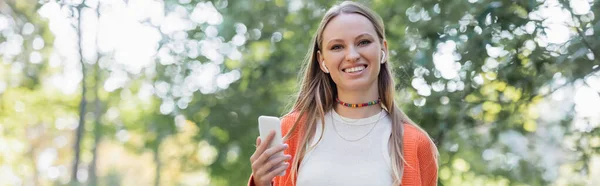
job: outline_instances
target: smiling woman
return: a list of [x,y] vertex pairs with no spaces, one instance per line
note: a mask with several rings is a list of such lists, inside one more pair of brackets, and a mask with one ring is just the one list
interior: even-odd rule
[[[324,16],[314,37],[306,59],[304,76],[298,98],[289,114],[283,117],[282,128],[286,144],[266,149],[272,137],[262,141],[257,138],[257,148],[251,159],[253,173],[248,184],[257,186],[270,185],[296,185],[300,186],[319,185],[437,185],[437,149],[428,134],[406,116],[400,109],[394,98],[395,93],[393,77],[387,58],[388,48],[382,19],[371,10],[357,3],[351,2],[344,2],[339,5],[332,7]],[[287,155],[270,158],[272,155],[282,151]],[[286,175],[275,177],[285,171]]]
[[[387,49],[387,42],[379,40],[375,29],[367,18],[359,14],[341,14],[330,20],[323,32],[322,37],[327,39],[323,42],[322,50],[317,51],[318,60],[322,63],[322,70],[329,73],[336,84],[342,91],[364,89],[372,89],[369,93],[374,94],[369,97],[375,97],[377,93],[375,81],[380,70],[380,61],[384,63],[385,52]],[[353,100],[359,102],[365,102],[368,100]],[[340,97],[343,100],[348,100],[349,98]],[[342,93],[344,96],[349,94]],[[330,72],[327,67],[332,70]]]

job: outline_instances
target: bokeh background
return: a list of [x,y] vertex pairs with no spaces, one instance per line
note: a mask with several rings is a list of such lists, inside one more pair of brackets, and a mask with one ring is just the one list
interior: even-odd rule
[[[249,156],[253,153],[259,115],[282,115],[289,111],[298,89],[298,73],[312,36],[322,15],[337,1],[321,0],[163,0],[0,0],[0,185],[213,185],[217,186],[244,185],[250,173]],[[405,112],[434,138],[440,152],[439,185],[600,185],[600,20],[600,0],[377,0],[364,2],[383,17],[391,53],[390,58],[396,74],[398,100]]]

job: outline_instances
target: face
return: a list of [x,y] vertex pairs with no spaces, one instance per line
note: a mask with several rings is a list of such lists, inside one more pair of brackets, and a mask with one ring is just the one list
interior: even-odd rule
[[[328,71],[333,80],[340,89],[350,90],[367,89],[377,85],[377,78],[380,70],[381,60],[383,56],[382,51],[387,51],[387,45],[386,41],[381,41],[377,36],[374,25],[365,17],[359,14],[346,14],[342,13],[331,20],[323,30],[321,50],[317,52],[320,67],[324,72]],[[327,68],[327,71],[323,66],[323,62]]]

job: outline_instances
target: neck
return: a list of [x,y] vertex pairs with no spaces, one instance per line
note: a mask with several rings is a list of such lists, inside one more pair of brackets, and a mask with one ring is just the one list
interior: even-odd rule
[[[379,98],[377,82],[372,84],[374,85],[366,89],[360,90],[345,90],[338,87],[338,98],[342,101],[348,103],[355,104],[360,103],[364,103],[377,100]],[[380,104],[362,107],[354,108],[344,106],[338,103],[337,102],[334,108],[337,113],[342,116],[348,118],[356,119],[360,118],[364,118],[375,115],[380,112],[382,108],[381,108]]]

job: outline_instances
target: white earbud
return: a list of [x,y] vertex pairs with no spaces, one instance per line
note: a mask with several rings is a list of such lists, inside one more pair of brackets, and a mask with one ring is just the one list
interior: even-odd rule
[[382,55],[380,63],[383,64],[385,63],[385,59],[386,55],[384,51],[382,51]]
[[329,71],[327,67],[325,65],[325,61],[322,62],[322,67],[324,68],[324,72],[327,73],[329,73]]

